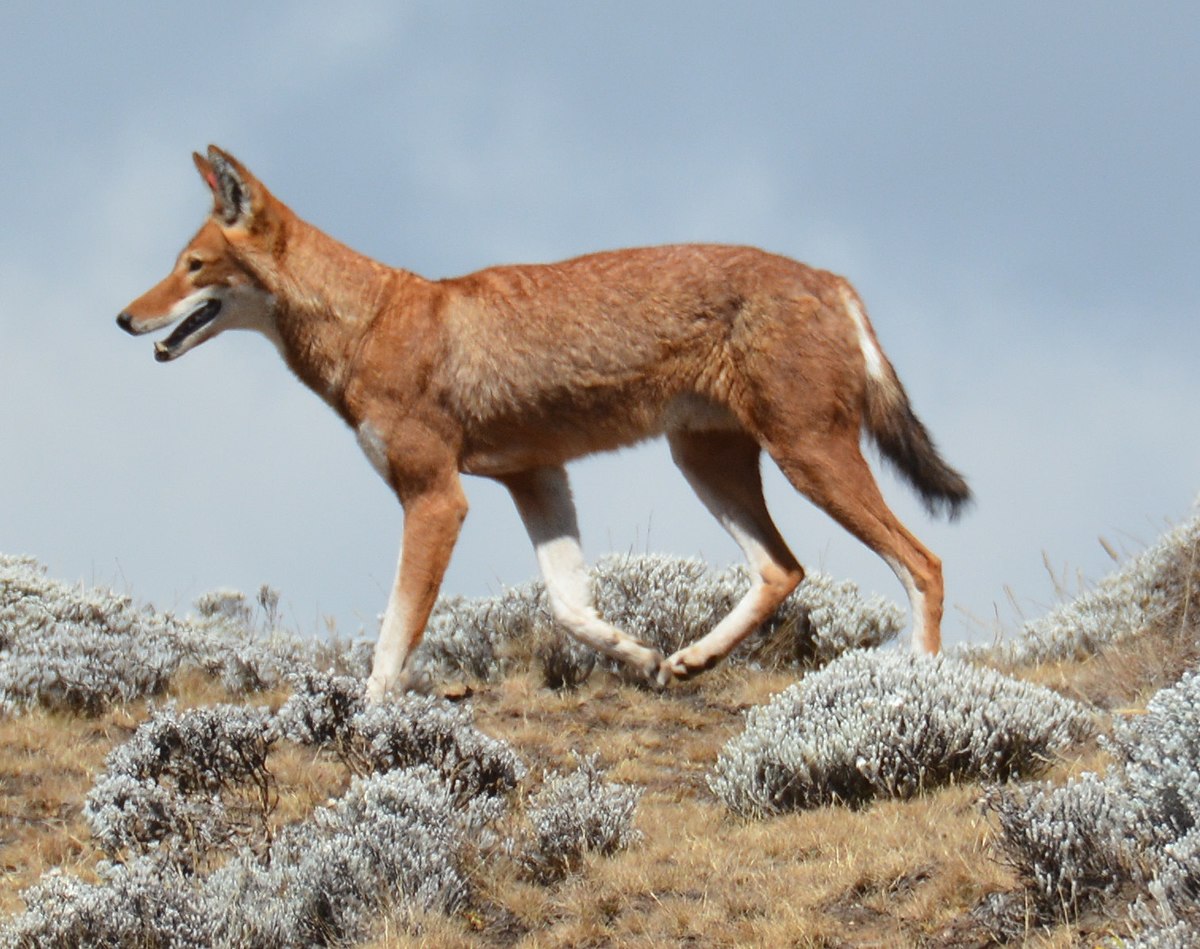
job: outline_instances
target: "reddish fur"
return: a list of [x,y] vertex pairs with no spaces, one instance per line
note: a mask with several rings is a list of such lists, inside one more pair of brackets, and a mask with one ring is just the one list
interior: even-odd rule
[[[166,279],[128,307],[129,328],[136,332],[199,285],[186,270],[189,253],[214,259],[205,279],[248,282],[274,295],[274,328],[290,369],[357,430],[366,423],[386,451],[386,475],[406,511],[403,555],[396,593],[412,648],[420,638],[466,509],[459,473],[487,476],[507,484],[518,499],[525,474],[669,432],[677,461],[699,489],[710,486],[723,511],[737,511],[770,553],[760,605],[747,611],[756,626],[804,575],[765,513],[758,477],[759,447],[768,452],[795,486],[878,552],[904,565],[925,597],[926,648],[936,652],[942,600],[940,563],[890,514],[858,447],[868,407],[873,430],[918,432],[913,457],[949,473],[916,420],[889,364],[885,381],[871,379],[844,301],[854,290],[839,276],[751,248],[710,245],[665,246],[598,253],[555,264],[494,267],[455,279],[432,281],[363,257],[300,219],[231,157],[215,149],[195,161],[214,195],[214,211]],[[238,216],[221,195],[222,169],[231,170],[249,194],[250,213]],[[921,489],[957,505],[968,495],[935,480]]]

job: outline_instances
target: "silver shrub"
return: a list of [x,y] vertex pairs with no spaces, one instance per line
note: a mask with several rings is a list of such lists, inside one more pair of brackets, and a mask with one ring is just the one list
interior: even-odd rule
[[502,795],[515,788],[526,773],[526,767],[507,743],[490,737],[475,729],[470,709],[435,697],[405,694],[358,712],[352,719],[351,755],[360,763],[360,770],[380,772],[422,764],[436,770],[460,798],[466,800],[482,795]]
[[[1114,723],[1113,734],[1103,741],[1113,756],[1113,764],[1103,776],[1087,774],[1058,788],[1042,785],[1021,789],[995,789],[988,794],[988,806],[999,815],[1002,833],[997,843],[1023,880],[1042,918],[1069,918],[1086,906],[1102,903],[1118,886],[1131,885],[1140,896],[1133,918],[1156,929],[1176,930],[1181,922],[1196,928],[1200,920],[1200,795],[1200,673],[1192,672],[1151,699],[1145,715]],[[1200,929],[1192,929],[1190,938],[1200,942]]]
[[[702,560],[657,555],[615,555],[600,559],[593,572],[594,591],[600,612],[616,624],[668,654],[709,632],[736,604],[751,584],[748,570],[740,564],[714,573]],[[904,614],[898,607],[878,596],[865,600],[851,581],[836,581],[824,574],[810,573],[769,619],[749,646],[734,656],[744,660],[756,644],[785,628],[797,639],[794,654],[809,664],[822,664],[850,649],[875,646],[894,638],[904,626]]]
[[358,678],[307,668],[291,674],[287,680],[292,693],[276,714],[272,724],[274,732],[280,737],[298,744],[339,749],[346,749],[354,734],[353,720],[365,707],[362,683]]
[[1143,927],[1130,938],[1115,938],[1103,944],[1108,949],[1195,949],[1198,942],[1198,931],[1184,919],[1173,922],[1160,923],[1156,920]]
[[330,648],[325,644],[300,640],[279,628],[279,593],[264,584],[259,590],[252,605],[240,591],[222,589],[202,595],[195,603],[199,616],[182,621],[179,628],[180,645],[185,667],[196,668],[219,680],[225,689],[235,695],[244,695],[281,686],[292,673],[311,667]]
[[343,798],[315,812],[309,820],[283,828],[265,856],[243,845],[219,868],[205,875],[186,873],[160,850],[100,867],[101,882],[93,885],[54,871],[23,894],[27,908],[0,931],[0,948],[12,949],[144,946],[267,949],[343,944],[363,938],[385,909],[403,917],[406,910],[455,911],[470,892],[462,857],[487,822],[497,820],[505,805],[496,799],[488,806],[463,808],[443,777],[430,768],[416,767],[355,779]]
[[261,838],[266,836],[265,823],[272,805],[272,780],[266,765],[270,744],[269,711],[245,706],[217,706],[178,712],[171,706],[155,711],[129,741],[113,750],[106,759],[105,770],[89,794],[83,810],[95,840],[110,857],[156,851],[191,869],[201,863],[209,853],[222,847],[232,839],[255,832]]
[[[1175,868],[1186,874],[1188,860],[1181,862],[1172,857],[1168,848],[1185,843],[1200,827],[1200,672],[1193,671],[1184,675],[1176,685],[1159,691],[1148,704],[1146,715],[1115,721],[1112,734],[1104,743],[1120,763],[1124,784],[1137,807],[1138,815],[1132,825],[1139,831],[1138,842],[1152,858],[1148,871],[1154,876]],[[1191,846],[1191,886],[1200,897],[1200,864],[1194,863],[1195,843]]]
[[592,571],[592,584],[598,610],[611,622],[643,641],[668,654],[709,631],[716,622],[733,608],[747,584],[734,570],[715,574],[701,560],[645,554],[641,555],[611,555],[600,559]]
[[309,821],[286,828],[272,846],[269,864],[245,850],[205,880],[203,895],[215,945],[246,947],[301,947],[344,943],[362,938],[384,909],[403,911],[404,907],[452,912],[464,903],[469,889],[461,858],[472,836],[480,831],[483,821],[497,817],[497,810],[462,809],[443,776],[423,765],[355,779],[346,795],[331,806],[317,810]]
[[307,662],[301,662],[296,671],[302,671],[306,666],[323,670],[339,675],[353,677],[363,682],[371,672],[376,640],[362,638],[346,639],[335,636],[306,641],[304,645],[308,658]]
[[[200,616],[183,619],[145,607],[135,607],[131,598],[103,589],[66,584],[48,577],[46,569],[32,558],[0,556],[0,706],[12,708],[31,704],[94,715],[114,703],[161,694],[174,674],[182,668],[197,668],[219,679],[232,693],[243,694],[279,684],[287,673],[309,662],[314,648],[253,623],[254,612],[241,594],[225,590],[202,596],[197,604]],[[264,587],[257,600],[269,622],[274,623],[277,594]]]
[[[220,588],[200,595],[195,601],[195,605],[200,615],[207,618],[223,620],[233,625],[249,627],[253,624],[254,611],[245,594],[240,591],[227,588]],[[270,594],[276,603],[278,598],[277,594]],[[265,586],[262,591],[269,591]]]
[[0,949],[88,949],[94,947],[161,947],[165,949],[204,949],[213,945],[210,928],[195,885],[176,868],[158,859],[143,856],[127,863],[101,863],[97,869],[102,882],[91,884],[53,869],[23,895],[28,909],[10,919],[0,932]]
[[290,674],[309,665],[313,660],[315,645],[278,631],[268,631],[234,622],[225,616],[219,615],[196,620],[185,620],[179,625],[178,642],[183,668],[195,668],[220,681],[223,687],[233,695],[246,695],[281,686]]
[[[838,580],[825,573],[809,573],[800,585],[765,625],[761,638],[768,638],[775,629],[790,627],[793,631],[795,653],[800,665],[821,666],[852,650],[878,647],[894,639],[905,628],[905,613],[899,606],[876,594],[864,599],[855,583],[848,580]],[[739,567],[734,571],[743,577],[747,576],[745,568]]]
[[332,750],[354,773],[365,774],[421,765],[440,772],[461,801],[502,796],[515,789],[528,772],[526,766],[507,743],[490,737],[477,730],[469,706],[458,705],[440,698],[409,693],[390,697],[384,704],[366,706],[359,679],[310,670],[292,676],[293,694],[277,713],[273,726],[275,735],[298,743]]
[[[1147,888],[1157,907],[1160,916],[1175,923],[1177,914],[1184,912],[1190,907],[1193,911],[1188,917],[1194,924],[1200,924],[1200,917],[1194,910],[1200,903],[1200,827],[1193,826],[1188,832],[1176,840],[1165,843],[1162,848],[1162,858],[1153,869],[1155,874]],[[1195,937],[1200,938],[1200,926],[1196,927]]]
[[178,624],[172,617],[134,608],[131,599],[106,590],[70,586],[48,578],[45,569],[32,558],[0,555],[0,700],[13,705],[35,704],[88,714],[97,713],[111,703],[160,693],[179,665]]
[[[276,718],[264,709],[227,705],[178,712],[172,707],[156,710],[126,743],[113,751],[84,808],[97,843],[118,862],[107,864],[98,885],[53,873],[23,895],[28,909],[0,931],[0,946],[313,946],[359,939],[385,909],[399,918],[424,910],[454,911],[470,894],[463,862],[472,850],[495,840],[495,828],[509,809],[509,794],[526,772],[510,746],[478,733],[467,710],[439,700],[409,695],[363,712],[357,680],[312,672],[293,677],[295,693]],[[343,746],[345,756],[380,772],[356,777],[344,796],[304,820],[272,833],[266,821],[274,801],[273,782],[265,764],[270,743],[289,736],[313,745]]]
[[540,880],[553,880],[577,869],[584,854],[591,852],[609,855],[625,848],[640,839],[640,834],[633,826],[633,819],[641,793],[639,788],[607,781],[598,763],[598,755],[578,759],[577,769],[568,775],[550,772],[539,791],[530,798],[526,813],[534,834],[533,844],[524,860]]
[[[1082,908],[1113,894],[1129,877],[1127,861],[1128,853],[1120,837],[1121,815],[1130,805],[1122,790],[1088,773],[1064,786],[1034,785],[1023,788],[992,788],[985,798],[986,806],[997,815],[1002,833],[997,842],[1005,859],[1026,883],[1031,902],[1021,898],[1022,915],[1047,921],[1075,919]],[[993,926],[1007,915],[1010,894],[995,894],[976,915]]]
[[1143,552],[1075,599],[1061,605],[1040,619],[1026,623],[1019,639],[997,648],[997,657],[1011,662],[1025,664],[1063,659],[1082,659],[1100,652],[1105,647],[1173,617],[1188,604],[1190,591],[1200,588],[1200,517],[1199,513],[1185,523],[1167,532]]
[[923,789],[959,780],[1001,780],[1045,767],[1054,755],[1092,733],[1091,719],[1082,707],[1046,689],[947,656],[923,657],[897,651],[853,651],[815,672],[748,713],[744,732],[726,743],[709,778],[709,787],[734,813],[757,816],[837,802],[858,805],[880,796],[907,798]]
[[541,584],[532,582],[508,589],[496,596],[480,598],[443,597],[438,600],[420,647],[413,657],[414,673],[438,679],[463,674],[483,680],[494,680],[503,674],[504,655],[509,643],[529,638],[538,627],[549,627],[551,620]]
[[[278,631],[278,594],[264,586],[253,604],[238,591],[218,590],[198,598],[198,616],[182,618],[135,605],[129,597],[52,580],[32,557],[0,557],[0,712],[31,703],[94,715],[111,704],[162,693],[177,670],[195,668],[217,679],[235,695],[281,686],[288,676],[317,665],[364,677],[370,663],[370,644],[307,643]],[[572,686],[588,676],[598,655],[554,629],[543,585],[533,581],[486,599],[445,598],[439,601],[423,643],[413,658],[414,673],[427,679],[465,674],[486,680],[501,676],[517,642],[546,640],[538,652],[547,683]],[[612,621],[668,653],[708,632],[749,586],[748,574],[740,567],[713,574],[701,561],[651,555],[603,558],[592,573],[598,608]],[[900,609],[878,597],[863,601],[853,586],[816,573],[808,578],[734,661],[757,660],[762,643],[781,634],[793,642],[788,659],[817,665],[852,647],[876,645],[896,635],[904,622]]]
[[464,801],[479,795],[502,795],[514,789],[528,771],[509,745],[475,729],[471,709],[439,698],[409,693],[395,695],[379,705],[366,706],[359,680],[310,669],[290,677],[294,692],[277,713],[273,726],[274,734],[297,743],[332,749],[355,773],[363,774],[421,765],[437,770]]
[[1174,926],[1182,917],[1193,927],[1192,938],[1200,942],[1200,822],[1200,670],[1192,670],[1173,686],[1159,691],[1148,704],[1146,714],[1115,723],[1111,737],[1104,742],[1116,759],[1105,780],[1121,790],[1130,805],[1121,812],[1118,828],[1132,879],[1154,904],[1159,917]]

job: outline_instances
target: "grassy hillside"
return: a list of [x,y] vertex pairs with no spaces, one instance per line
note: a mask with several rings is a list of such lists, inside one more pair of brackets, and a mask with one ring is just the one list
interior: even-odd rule
[[[356,704],[368,652],[360,645],[299,643],[275,629],[274,594],[209,596],[188,619],[156,613],[107,592],[60,585],[30,560],[0,557],[0,898],[1,945],[167,945],[317,943],[378,946],[742,945],[841,946],[1125,945],[1192,945],[1200,928],[1191,908],[1200,894],[1200,681],[1184,674],[1200,662],[1199,519],[1172,532],[1082,597],[1027,625],[1008,646],[922,663],[884,645],[901,625],[895,607],[817,577],[733,663],[664,693],[650,691],[557,639],[535,584],[490,600],[443,603],[421,659],[432,698],[409,697],[371,713]],[[693,562],[640,558],[601,564],[595,582],[605,612],[642,637],[671,647],[711,621],[745,581],[736,570],[713,576]]]

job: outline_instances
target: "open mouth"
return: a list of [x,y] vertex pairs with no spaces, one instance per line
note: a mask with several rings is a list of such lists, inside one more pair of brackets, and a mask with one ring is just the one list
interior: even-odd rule
[[222,305],[221,299],[209,298],[187,316],[176,328],[166,340],[155,344],[155,359],[161,362],[170,360],[180,353],[180,349],[187,340],[214,320],[220,312]]

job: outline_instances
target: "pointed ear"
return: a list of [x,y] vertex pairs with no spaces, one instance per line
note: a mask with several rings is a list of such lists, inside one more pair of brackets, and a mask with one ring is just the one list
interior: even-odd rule
[[250,229],[263,207],[262,187],[236,159],[214,146],[210,146],[206,157],[194,152],[193,159],[202,177],[212,192],[214,200],[213,215],[226,227],[240,226]]
[[219,186],[215,170],[210,162],[204,156],[197,152],[193,152],[193,161],[202,177],[211,190],[215,192],[219,190]]

